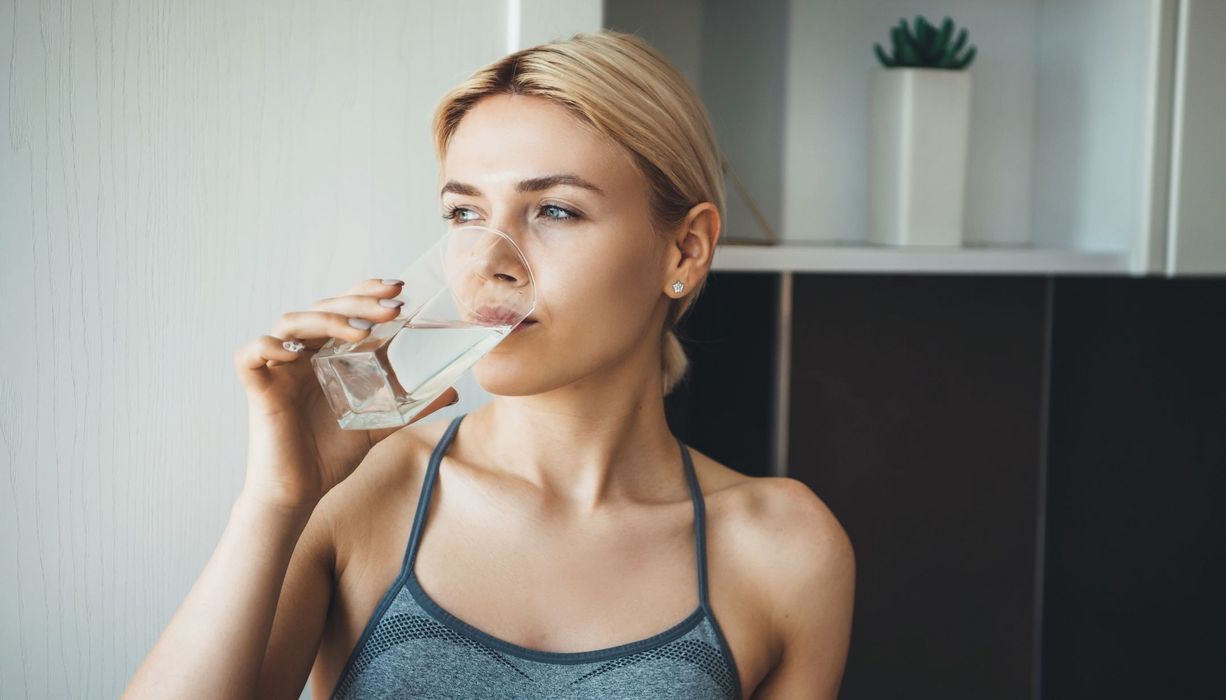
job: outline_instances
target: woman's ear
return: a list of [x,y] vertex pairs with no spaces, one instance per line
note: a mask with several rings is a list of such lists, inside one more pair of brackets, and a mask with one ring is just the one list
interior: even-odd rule
[[688,290],[694,289],[709,271],[714,251],[721,232],[721,221],[718,209],[712,202],[702,202],[691,208],[682,224],[670,236],[666,262],[667,268],[663,285],[664,293],[674,298],[684,297]]

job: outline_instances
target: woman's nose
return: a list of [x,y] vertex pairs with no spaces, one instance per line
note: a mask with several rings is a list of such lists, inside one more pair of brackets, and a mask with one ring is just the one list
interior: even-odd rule
[[482,245],[475,264],[478,274],[486,280],[491,280],[515,286],[521,286],[528,283],[530,277],[526,261],[522,258],[522,254],[511,240],[509,234],[504,238],[495,234],[490,234],[491,239],[487,245]]
[[522,284],[527,278],[522,264],[508,255],[495,255],[488,255],[480,264],[479,273],[485,279],[505,282],[514,285]]

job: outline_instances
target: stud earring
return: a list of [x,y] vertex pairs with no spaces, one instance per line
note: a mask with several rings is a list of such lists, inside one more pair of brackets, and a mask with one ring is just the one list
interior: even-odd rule
[[683,291],[685,286],[683,282],[678,280],[673,283],[672,287],[674,292],[679,294]]

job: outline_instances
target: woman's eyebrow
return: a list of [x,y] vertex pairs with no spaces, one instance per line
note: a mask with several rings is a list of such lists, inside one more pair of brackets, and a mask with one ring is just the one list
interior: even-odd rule
[[[555,186],[564,185],[569,185],[587,189],[604,196],[605,192],[596,185],[585,179],[573,174],[556,174],[536,178],[532,178],[521,181],[516,185],[516,192],[531,192],[545,190]],[[448,181],[440,191],[440,197],[447,192],[452,192],[466,196],[481,196],[481,191],[472,185],[455,181]]]

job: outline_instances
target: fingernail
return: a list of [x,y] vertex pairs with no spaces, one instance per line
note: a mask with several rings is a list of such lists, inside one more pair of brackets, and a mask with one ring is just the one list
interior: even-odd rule
[[350,317],[348,320],[349,325],[355,328],[365,330],[369,330],[373,324],[371,321],[363,319]]
[[405,283],[401,280],[395,279],[381,279],[381,283],[385,285],[393,286],[398,285],[402,285]]
[[391,308],[397,308],[401,306],[404,302],[400,300],[388,299],[380,299],[379,303],[383,306]]

